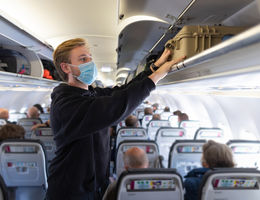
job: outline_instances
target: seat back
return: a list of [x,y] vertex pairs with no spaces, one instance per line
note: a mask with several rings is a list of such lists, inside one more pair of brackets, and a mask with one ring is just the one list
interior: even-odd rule
[[139,110],[138,112],[137,110],[137,119],[140,120],[144,117],[144,111],[143,110]]
[[186,138],[189,139],[194,139],[194,136],[197,129],[200,128],[200,123],[199,121],[191,120],[184,120],[180,122],[179,127],[184,128],[186,131]]
[[25,138],[30,139],[32,134],[32,129],[31,131],[32,126],[37,125],[35,124],[39,124],[42,122],[38,119],[24,118],[21,118],[20,120],[19,118],[17,124],[22,126],[25,130]]
[[141,140],[137,140],[135,141],[124,141],[120,143],[117,149],[116,160],[116,175],[118,176],[125,170],[124,167],[123,156],[126,151],[130,148],[134,147],[138,147],[142,149],[146,152],[149,162],[149,168],[158,168],[160,167],[159,158],[159,152],[158,145],[153,141]]
[[125,121],[124,120],[122,121],[117,124],[116,131],[117,132],[120,128],[125,127]]
[[245,167],[260,168],[260,141],[256,141],[238,140],[230,140],[227,144],[231,149],[233,153],[234,159],[237,167]]
[[168,168],[175,168],[181,175],[183,177],[190,171],[195,168],[197,168],[201,167],[202,147],[206,142],[206,140],[176,140],[173,144],[170,149],[169,157]]
[[126,171],[121,174],[117,183],[117,190],[116,192],[117,200],[145,200],[143,199],[156,200],[160,199],[167,200],[183,200],[184,198],[183,185],[182,180],[179,174],[175,170],[169,169],[138,169]]
[[14,122],[18,122],[18,119],[25,118],[26,118],[26,114],[24,113],[9,113],[9,121]]
[[222,129],[218,128],[199,128],[196,132],[194,138],[196,140],[198,139],[213,140],[217,142],[226,143],[227,138],[226,138]]
[[247,199],[254,200],[259,200],[260,194],[260,190],[259,186],[260,182],[260,171],[255,169],[245,168],[224,168],[220,169],[216,169],[208,171],[203,177],[199,193],[199,199],[204,200],[213,200],[217,199],[234,200],[234,199],[241,200]]
[[160,114],[164,112],[164,110],[162,109],[157,109],[153,112],[156,114]]
[[124,127],[120,129],[119,130],[116,137],[116,148],[117,148],[120,142],[127,140],[147,140],[148,138],[148,136],[145,129],[144,128],[134,127]]
[[162,112],[160,115],[162,120],[169,120],[169,117],[173,115],[172,114],[171,112]]
[[148,123],[147,130],[148,136],[151,140],[155,140],[155,136],[157,131],[160,127],[170,127],[170,124],[168,120],[152,120]]
[[137,118],[139,113],[139,112],[143,112],[145,107],[141,105],[142,106],[138,106],[133,113],[133,116],[134,114]]
[[41,119],[43,123],[44,123],[50,119],[50,113],[41,113],[40,116]]
[[46,162],[46,158],[44,150],[43,145],[39,140],[23,140],[4,140],[0,145],[0,164],[1,162],[0,172],[5,182],[7,187],[12,191],[12,195],[16,200],[33,199],[44,199],[47,186]]
[[185,130],[182,128],[164,127],[162,127],[158,129],[158,130],[155,137],[155,140],[159,147],[160,155],[161,155],[165,158],[163,160],[163,164],[166,168],[168,165],[168,159],[171,145],[177,140],[185,139],[186,133],[185,135]]
[[51,128],[46,128],[47,127],[43,128],[37,128],[33,133],[31,138],[34,139],[40,140],[44,145],[47,159],[47,160],[48,165],[55,156],[56,147],[56,143],[55,143],[53,134]]
[[143,119],[142,120],[142,127],[146,129],[147,129],[147,124],[148,124],[151,119],[152,121],[152,117],[154,116],[150,115],[144,115]]
[[178,116],[176,115],[170,115],[168,119],[169,123],[170,121],[170,126],[173,127],[179,127]]

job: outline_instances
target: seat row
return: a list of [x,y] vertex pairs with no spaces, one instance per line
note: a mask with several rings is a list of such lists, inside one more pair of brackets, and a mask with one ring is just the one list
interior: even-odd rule
[[[132,170],[126,171],[121,174],[117,183],[117,190],[116,192],[117,200],[128,200],[132,199],[139,200],[147,199],[152,200],[162,199],[167,200],[184,200],[184,192],[182,179],[178,172],[172,169],[147,169],[143,170],[139,169],[140,170]],[[260,195],[260,190],[259,186],[260,180],[260,171],[248,168],[224,168],[220,169],[214,169],[209,171],[204,175],[199,193],[199,200],[211,200],[216,199],[235,200],[233,199],[241,200],[245,199],[258,200]]]
[[[160,155],[160,150],[158,145],[155,141],[143,140],[126,140],[121,142],[118,146],[116,156],[115,172],[118,177],[124,169],[123,158],[123,154],[130,148],[134,147],[138,147],[144,150],[147,154],[149,161],[149,168],[160,168],[164,167],[173,168],[177,170],[179,174],[183,177],[190,171],[195,168],[201,167],[202,148],[206,141],[207,140],[177,140],[172,144],[168,152],[167,162],[167,166]],[[260,141],[231,140],[227,144],[231,149],[233,153],[235,162],[237,167],[243,167],[260,168]]]
[[[139,125],[138,127],[141,127],[145,129],[149,135],[149,138],[153,140],[154,140],[157,132],[159,128],[166,127],[181,128],[185,130],[185,137],[188,139],[193,139],[195,136],[198,129],[202,128],[200,127],[205,127],[203,124],[198,121],[192,120],[185,120],[179,123],[178,125],[178,121],[176,121],[178,117],[175,115],[171,115],[169,118],[169,120],[153,120],[151,119],[151,115],[148,115],[144,117],[143,120],[148,120],[143,123],[142,122],[143,126]],[[125,126],[125,122],[123,121],[117,125],[117,129],[116,131],[118,132],[120,128],[124,128]],[[199,135],[195,137],[208,137],[206,132],[206,136],[204,136],[206,130],[204,130],[203,133],[199,133]],[[223,131],[219,129],[217,130],[221,131],[218,133],[221,135],[223,135]],[[219,137],[217,135],[213,137]],[[222,138],[224,137],[222,136],[221,136]]]
[[[38,140],[23,140],[5,140],[0,143],[0,174],[14,199],[43,199],[47,188],[47,170],[46,153],[43,143]],[[192,162],[191,158],[193,158],[201,153],[201,146],[194,144],[197,142],[184,143],[178,140],[172,150],[171,159],[172,167],[177,169],[176,171],[172,169],[146,169],[143,176],[139,174],[129,177],[128,182],[124,182],[122,178],[118,180],[123,183],[120,190],[118,199],[128,199],[132,195],[136,195],[134,199],[139,199],[139,195],[147,197],[155,195],[154,191],[164,195],[178,199],[183,199],[182,172],[178,167],[182,169],[185,162]],[[253,195],[251,199],[255,199],[256,195],[259,195],[259,171],[252,169],[248,171],[232,168],[231,171],[227,169],[222,173],[229,173],[227,176],[216,172],[216,176],[211,176],[213,177],[204,183],[209,188],[202,190],[201,195],[206,197],[203,199],[221,199],[220,196],[211,197],[211,195],[218,195],[220,190],[230,190],[236,193],[238,189],[241,189],[243,194],[250,191]],[[119,144],[117,163],[118,176],[123,176],[121,158],[124,152],[130,147],[137,146],[145,150],[148,156],[150,167],[155,168],[161,167],[158,159],[159,151],[157,145],[154,141],[130,141]],[[259,143],[242,142],[240,146],[238,141],[231,142],[231,148],[237,150],[240,156],[243,149],[248,149],[251,144],[251,150],[245,153],[252,154],[256,149],[259,155]],[[162,176],[153,176],[153,174],[165,174]],[[148,176],[150,170],[152,172],[152,176]],[[223,191],[223,199],[227,194]],[[211,191],[207,195],[206,190]],[[161,199],[170,199],[166,197]],[[171,174],[167,174],[170,170]],[[173,166],[175,162],[176,167]],[[212,191],[218,191],[217,193]],[[175,192],[179,192],[177,195]]]
[[[186,134],[186,130],[182,128],[166,127],[159,127],[159,130],[158,128],[154,137],[155,142],[157,143],[159,147],[160,153],[164,158],[163,162],[164,166],[168,166],[168,157],[170,148],[173,143],[177,140],[187,139]],[[116,138],[116,148],[118,147],[119,143],[125,140],[147,140],[151,139],[150,134],[150,133],[147,134],[146,130],[143,128],[139,128],[125,127],[120,129],[119,128]],[[194,140],[207,139],[211,139],[215,140],[219,142],[225,142],[226,140],[225,135],[224,135],[222,130],[218,128],[199,128],[196,132],[194,139]]]

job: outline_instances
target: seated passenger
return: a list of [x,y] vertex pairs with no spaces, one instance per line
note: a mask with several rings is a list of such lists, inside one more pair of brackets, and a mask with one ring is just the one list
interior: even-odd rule
[[46,123],[37,124],[33,126],[32,126],[31,130],[36,130],[38,128],[42,128],[46,127],[46,128],[50,127],[50,119],[45,122]]
[[159,108],[159,104],[158,103],[154,103],[152,106],[153,108],[153,112],[154,112]]
[[204,174],[210,169],[214,168],[229,167],[234,167],[233,157],[231,149],[226,145],[224,144],[218,143],[212,140],[209,140],[208,142],[203,145],[203,152],[201,161],[202,163],[203,168],[199,168],[191,170],[185,177],[184,186],[186,190],[185,196],[185,200],[196,200],[198,199],[199,187]]
[[177,110],[173,112],[173,115],[175,115],[179,116],[182,112],[179,110]]
[[33,107],[36,107],[41,114],[44,113],[43,107],[39,104],[34,104]]
[[[140,168],[148,168],[149,164],[149,161],[147,156],[144,150],[137,147],[132,147],[125,152],[123,158],[124,163],[124,167],[127,171],[129,169]],[[103,200],[115,200],[116,198],[116,187],[117,181],[115,181],[109,185],[104,195]]]
[[35,119],[39,119],[41,122],[42,124],[42,120],[40,118],[40,112],[39,111],[36,107],[32,106],[34,107],[29,108],[27,112],[27,118]]
[[25,129],[22,126],[14,124],[7,124],[3,126],[2,127],[0,130],[0,141],[7,139],[20,139],[24,138],[25,133]]
[[164,112],[170,112],[170,109],[167,105],[164,109]]
[[154,114],[152,118],[152,120],[161,120],[161,118],[160,114]]
[[183,121],[189,120],[189,118],[187,114],[186,113],[182,113],[178,115],[178,119],[179,123]]
[[138,127],[138,121],[137,117],[133,115],[129,115],[125,120],[125,123],[126,127]]
[[8,121],[9,117],[9,113],[8,109],[2,108],[0,108],[0,119],[3,119],[7,122],[5,123],[12,124],[14,124],[12,122]]
[[153,115],[153,109],[150,107],[148,107],[144,109],[144,115]]

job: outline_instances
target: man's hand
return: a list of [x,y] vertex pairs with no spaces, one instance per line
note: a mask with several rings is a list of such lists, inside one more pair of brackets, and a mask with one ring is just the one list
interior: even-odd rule
[[170,57],[171,51],[171,50],[167,48],[166,47],[164,51],[158,60],[154,63],[155,65],[155,66],[159,67],[165,63],[168,59],[169,55]]
[[161,67],[149,76],[150,79],[156,84],[158,84],[156,83],[167,75],[167,74],[171,69],[173,65],[178,63],[184,59],[185,59],[186,56],[182,56],[184,57],[178,58],[178,59],[165,62],[164,63]]

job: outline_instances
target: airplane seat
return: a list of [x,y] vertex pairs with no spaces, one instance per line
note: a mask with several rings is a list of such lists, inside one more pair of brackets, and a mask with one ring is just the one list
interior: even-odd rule
[[200,128],[198,129],[197,130],[195,134],[194,139],[194,140],[201,139],[209,140],[213,140],[217,142],[226,143],[227,139],[225,136],[225,135],[222,129],[218,128]]
[[206,140],[177,140],[171,145],[168,161],[168,168],[175,168],[181,175],[183,177],[190,171],[193,169],[202,167],[201,166],[201,159],[203,150],[202,148],[203,146],[206,142]]
[[30,139],[32,135],[32,131],[31,130],[32,126],[37,125],[35,124],[39,124],[42,122],[38,119],[26,118],[21,118],[20,120],[19,118],[17,124],[22,126],[25,130],[25,137],[26,139]]
[[156,200],[160,199],[167,200],[183,200],[184,198],[183,185],[181,176],[173,169],[132,169],[123,172],[120,176],[117,182],[116,188],[116,192],[117,200],[145,200],[143,199]]
[[160,115],[165,111],[162,109],[156,109],[154,112],[154,114],[160,114]]
[[184,129],[182,128],[164,127],[162,127],[158,129],[155,137],[155,142],[158,144],[160,153],[163,157],[163,166],[168,166],[168,159],[171,145],[177,140],[185,139],[186,134]]
[[54,135],[53,137],[52,129],[48,127],[49,128],[43,127],[45,128],[37,128],[34,132],[33,130],[32,137],[30,138],[34,139],[39,140],[44,144],[44,147],[46,152],[47,162],[48,167],[51,161],[55,156],[56,148],[56,144],[54,140]]
[[236,167],[256,168],[260,169],[260,141],[242,140],[229,140],[227,143],[227,144],[231,149],[233,153],[235,164],[236,162]]
[[151,119],[152,121],[153,115],[144,115],[144,117],[142,119],[142,123],[141,123],[143,128],[147,129],[147,124],[148,124]]
[[14,122],[18,122],[18,119],[25,118],[26,118],[26,114],[24,113],[9,113],[9,121]]
[[178,116],[176,115],[170,115],[168,119],[168,120],[170,123],[171,127],[179,127],[179,125]]
[[143,119],[144,115],[144,110],[141,110],[137,112],[137,118],[139,121]]
[[192,120],[184,120],[180,122],[179,125],[180,128],[184,128],[186,131],[186,138],[189,139],[194,139],[194,136],[197,129],[200,128],[200,121]]
[[41,119],[43,123],[44,123],[50,119],[50,113],[41,113],[40,116]]
[[9,198],[8,194],[8,190],[4,181],[1,175],[0,176],[0,200],[8,200]]
[[148,124],[147,126],[147,130],[148,136],[150,140],[155,140],[155,136],[157,131],[160,127],[170,127],[170,122],[167,120],[151,120]]
[[140,140],[136,140],[134,141],[122,141],[118,146],[116,156],[116,173],[117,177],[124,171],[124,167],[123,158],[124,152],[125,152],[130,148],[134,147],[138,147],[142,149],[146,152],[149,162],[149,168],[158,168],[162,167],[160,165],[159,150],[158,146],[154,141]]
[[33,199],[42,200],[45,198],[45,194],[47,187],[46,159],[46,154],[42,143],[38,140],[25,140],[9,139],[1,142],[0,147],[0,161],[1,165],[0,169],[0,173],[4,180],[12,198],[13,199],[18,200]]
[[116,128],[116,132],[118,132],[119,129],[126,126],[125,123],[124,119],[123,121],[122,121],[118,123]]
[[162,112],[160,115],[162,120],[169,120],[169,117],[173,115],[172,114],[171,112]]
[[148,136],[145,129],[140,127],[124,127],[119,129],[116,138],[116,148],[117,148],[120,142],[127,140],[148,140]]
[[213,200],[217,199],[234,200],[234,199],[239,200],[249,199],[252,200],[258,200],[260,196],[260,190],[259,186],[260,182],[260,171],[253,168],[215,168],[217,169],[210,170],[204,175],[200,186],[199,193],[199,199],[204,200]]
[[6,121],[5,119],[0,119],[0,128],[8,123]]

